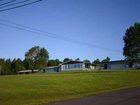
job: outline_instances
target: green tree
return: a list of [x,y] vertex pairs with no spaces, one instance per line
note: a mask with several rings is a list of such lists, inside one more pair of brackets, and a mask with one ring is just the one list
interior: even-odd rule
[[129,27],[126,31],[124,38],[123,36],[124,43],[123,54],[126,58],[128,60],[140,59],[140,23],[135,23],[134,26]]
[[5,62],[5,59],[2,59],[1,57],[0,62],[0,75],[1,75],[5,74],[3,73],[4,71],[3,70]]
[[12,72],[16,74],[17,73],[19,72],[17,71],[24,70],[25,69],[24,64],[22,60],[18,58],[19,59],[15,59],[11,62],[11,66]]
[[80,61],[80,58],[76,58],[75,61]]
[[67,62],[73,60],[69,58],[65,58],[63,61],[63,62]]
[[84,63],[90,63],[90,60],[86,59],[87,60],[83,60]]
[[35,58],[35,67],[36,69],[44,67],[46,67],[48,62],[49,56],[48,51],[44,48],[40,48],[38,54],[37,52],[37,56]]
[[63,63],[58,59],[55,60],[58,66],[60,64]]
[[49,60],[47,66],[58,66],[61,62],[61,60],[60,62],[57,58],[56,60]]
[[104,58],[101,62],[109,62],[110,61],[110,57],[107,56],[105,60]]
[[33,69],[33,60],[25,58],[23,62],[24,66],[26,70]]
[[99,64],[101,62],[99,61],[101,60],[97,59],[95,60],[94,60],[92,64]]
[[8,60],[2,59],[0,59],[0,75],[6,75],[13,74],[17,74],[19,70],[21,70],[25,69],[24,65],[22,60],[18,58],[19,59],[12,59],[14,60],[6,59]]
[[13,74],[11,65],[11,61],[12,60],[8,59],[4,62],[4,64],[2,68],[2,74],[6,75],[9,74],[7,75],[12,74]]
[[40,46],[36,46],[34,47],[33,47],[26,52],[25,57],[24,64],[26,64],[26,67],[29,69],[33,69],[31,70],[38,69],[48,66],[47,65],[47,63],[49,58],[49,54],[47,50],[48,49],[42,48],[38,47]]

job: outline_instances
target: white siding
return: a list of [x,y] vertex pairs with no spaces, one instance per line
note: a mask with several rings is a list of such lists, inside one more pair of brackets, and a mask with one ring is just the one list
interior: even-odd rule
[[95,66],[90,65],[90,69],[95,70]]
[[78,70],[79,69],[80,71],[83,67],[83,63],[76,63],[74,64],[67,64],[61,65],[61,69],[62,71],[65,70]]
[[100,70],[104,68],[100,65],[96,65],[95,68],[95,70]]
[[117,69],[115,70],[120,69],[126,69],[126,64],[117,63],[119,64],[115,63],[117,64],[113,63],[115,64],[109,64],[109,68],[107,69],[115,69],[113,70]]

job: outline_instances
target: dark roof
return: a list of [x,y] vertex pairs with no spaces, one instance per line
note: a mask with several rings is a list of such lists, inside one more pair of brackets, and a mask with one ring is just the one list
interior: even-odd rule
[[107,63],[123,63],[127,61],[125,60],[118,60],[114,61],[110,61]]
[[60,65],[68,64],[72,64],[79,63],[84,63],[81,61],[66,61],[68,62],[64,62]]
[[46,69],[57,68],[61,66],[49,66],[51,67],[46,67],[42,69]]
[[124,63],[133,62],[140,62],[140,59],[135,59],[131,60],[122,60],[110,61],[107,63],[123,63],[126,62]]
[[[97,64],[92,64],[95,65],[103,64],[110,63],[127,63],[132,61],[128,60],[117,60],[115,61],[103,62],[101,62]],[[140,62],[140,59],[136,59],[131,62]]]

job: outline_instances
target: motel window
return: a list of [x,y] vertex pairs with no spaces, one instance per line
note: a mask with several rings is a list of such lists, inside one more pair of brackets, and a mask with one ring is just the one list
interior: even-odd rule
[[74,68],[76,68],[76,64],[74,64]]
[[70,65],[68,65],[68,69],[70,69]]
[[72,66],[73,69],[75,67],[73,63]]
[[77,68],[81,68],[81,64],[77,64]]
[[67,65],[65,65],[65,69],[67,69]]

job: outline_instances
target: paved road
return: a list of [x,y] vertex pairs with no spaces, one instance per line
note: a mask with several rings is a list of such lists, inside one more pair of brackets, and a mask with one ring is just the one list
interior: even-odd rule
[[90,96],[78,99],[65,101],[63,102],[53,103],[47,104],[50,105],[140,105],[140,87],[134,87],[136,88],[131,88],[123,90],[118,91],[116,92],[106,93],[95,96]]

